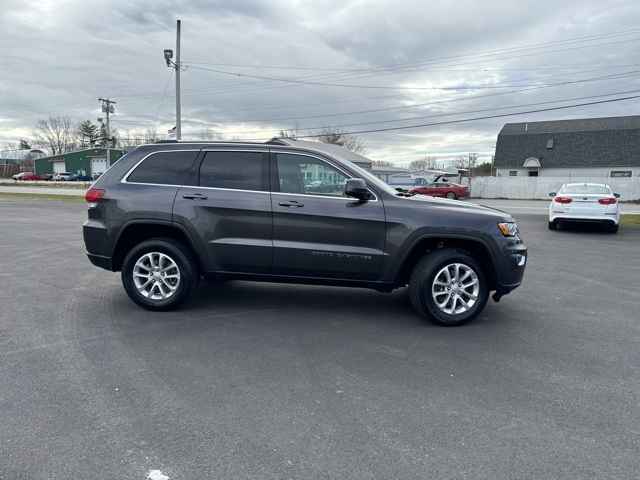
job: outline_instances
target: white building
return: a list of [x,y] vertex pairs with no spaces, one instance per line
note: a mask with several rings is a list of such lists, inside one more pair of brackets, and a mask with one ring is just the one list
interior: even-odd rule
[[640,116],[598,118],[505,124],[498,136],[494,164],[497,176],[530,176],[592,178],[630,178],[640,176]]

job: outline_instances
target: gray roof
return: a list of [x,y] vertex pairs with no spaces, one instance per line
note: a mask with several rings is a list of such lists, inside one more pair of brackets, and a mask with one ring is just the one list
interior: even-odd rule
[[351,151],[339,145],[325,143],[317,141],[312,141],[300,140],[289,138],[275,138],[265,143],[269,144],[290,146],[304,148],[333,156],[345,160],[350,161],[361,167],[371,169],[372,163],[370,159],[359,154]]
[[618,167],[627,167],[640,166],[640,116],[628,116],[585,119],[550,121],[505,124],[498,136],[495,159],[495,168],[522,168],[524,161],[530,157],[538,158],[543,168]]

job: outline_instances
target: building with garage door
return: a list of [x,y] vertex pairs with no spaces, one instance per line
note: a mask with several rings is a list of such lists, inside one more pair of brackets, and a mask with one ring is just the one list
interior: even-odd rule
[[505,124],[498,136],[494,164],[497,176],[519,176],[627,178],[640,176],[640,116],[613,117]]
[[[89,176],[98,175],[104,173],[106,169],[124,155],[125,151],[119,149],[93,148],[69,152],[59,155],[43,157],[36,160],[35,165],[35,173],[40,175],[67,172],[78,175]],[[107,158],[109,156],[109,166]]]

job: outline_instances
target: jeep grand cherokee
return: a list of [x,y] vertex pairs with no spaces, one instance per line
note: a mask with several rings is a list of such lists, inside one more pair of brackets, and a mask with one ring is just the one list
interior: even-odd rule
[[93,264],[111,271],[120,271],[126,293],[136,304],[151,310],[166,310],[180,305],[191,295],[202,277],[365,287],[387,292],[406,286],[416,312],[443,326],[461,325],[480,314],[491,291],[496,300],[520,285],[528,255],[513,218],[504,212],[463,202],[420,195],[412,196],[394,190],[358,164],[369,163],[366,158],[333,145],[286,139],[274,139],[266,143],[162,143],[142,146],[127,154],[98,179],[87,192],[88,219],[82,227],[87,254]]

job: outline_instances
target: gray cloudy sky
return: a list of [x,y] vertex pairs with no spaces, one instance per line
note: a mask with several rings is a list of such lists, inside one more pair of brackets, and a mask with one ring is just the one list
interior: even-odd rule
[[[392,127],[458,119],[588,101],[551,102],[640,89],[640,5],[637,1],[543,0],[428,1],[422,0],[333,1],[327,0],[197,0],[186,2],[163,0],[103,0],[99,2],[75,0],[2,0],[0,12],[0,40],[3,71],[0,77],[0,145],[30,135],[37,120],[52,114],[94,120],[100,115],[97,97],[106,95],[119,101],[113,123],[122,136],[152,127],[163,133],[174,124],[173,78],[163,62],[162,49],[175,47],[175,18],[183,20],[183,138],[197,138],[207,132],[238,139],[267,139],[283,128],[298,128],[300,134],[320,133],[312,127],[341,126],[346,131]],[[468,151],[490,156],[499,130],[505,122],[631,114],[639,113],[637,100],[559,111],[363,135],[369,157],[401,164],[430,155],[454,156]],[[307,82],[295,83],[231,75],[239,74]],[[550,102],[539,107],[517,107],[541,102]]]

